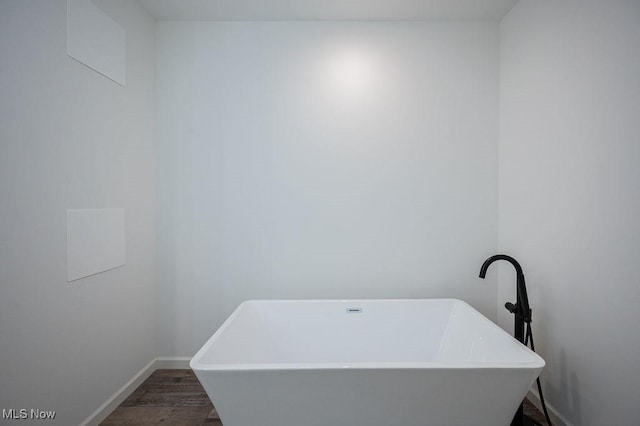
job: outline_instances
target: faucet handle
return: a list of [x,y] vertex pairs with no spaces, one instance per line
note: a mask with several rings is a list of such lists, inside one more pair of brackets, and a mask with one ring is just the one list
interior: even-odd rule
[[508,303],[505,303],[505,308],[511,313],[518,315],[522,318],[524,322],[529,323],[531,322],[531,309],[529,309],[529,311],[528,316],[523,315],[518,313],[519,310],[517,305],[514,304],[510,302],[506,302]]

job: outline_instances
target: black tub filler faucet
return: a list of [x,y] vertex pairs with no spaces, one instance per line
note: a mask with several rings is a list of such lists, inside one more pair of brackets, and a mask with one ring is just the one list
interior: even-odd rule
[[[509,302],[505,303],[505,308],[515,315],[514,330],[514,337],[525,345],[525,323],[531,323],[531,310],[529,305],[524,276],[522,268],[518,262],[513,257],[502,254],[497,254],[485,260],[481,267],[479,277],[484,279],[488,268],[494,261],[503,260],[510,262],[514,267],[516,271],[516,301],[515,305]],[[510,426],[519,426],[536,424],[523,414],[523,405],[521,404]]]

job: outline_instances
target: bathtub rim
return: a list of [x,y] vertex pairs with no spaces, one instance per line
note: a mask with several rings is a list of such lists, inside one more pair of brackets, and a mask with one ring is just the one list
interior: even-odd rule
[[[425,369],[452,370],[472,369],[493,370],[526,369],[534,370],[538,369],[542,370],[546,364],[543,358],[520,342],[465,301],[460,299],[452,298],[430,298],[428,299],[251,299],[243,301],[204,344],[190,360],[189,365],[191,369],[199,371],[224,371],[228,372],[239,371],[337,370],[421,370]],[[477,317],[518,344],[533,357],[531,361],[517,361],[497,363],[475,362],[375,362],[334,363],[253,363],[221,364],[203,363],[199,361],[215,342],[218,336],[222,334],[247,305],[258,303],[299,303],[334,302],[353,304],[372,302],[392,302],[413,303],[436,300],[441,301],[450,301],[455,304],[463,304],[473,311]]]

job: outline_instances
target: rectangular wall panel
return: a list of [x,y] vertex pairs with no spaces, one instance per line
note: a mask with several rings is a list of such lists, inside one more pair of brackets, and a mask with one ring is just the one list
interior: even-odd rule
[[124,86],[126,82],[126,33],[124,29],[95,5],[91,0],[67,0],[67,51],[68,55],[107,77]]

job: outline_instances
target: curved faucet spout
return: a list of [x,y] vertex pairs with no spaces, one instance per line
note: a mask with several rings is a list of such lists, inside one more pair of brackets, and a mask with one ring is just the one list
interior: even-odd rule
[[529,305],[524,276],[522,268],[517,260],[510,256],[502,254],[497,254],[485,260],[481,267],[479,277],[484,279],[489,266],[494,262],[499,260],[503,260],[507,261],[513,265],[516,271],[517,301],[515,306],[509,302],[505,305],[509,311],[516,314],[516,316],[520,316],[523,321],[529,323],[531,322],[531,311]]
[[523,275],[522,269],[519,263],[512,257],[507,255],[501,254],[497,254],[492,256],[485,260],[485,261],[481,267],[479,277],[484,279],[488,268],[492,263],[498,260],[504,260],[510,262],[515,268],[518,275]]

